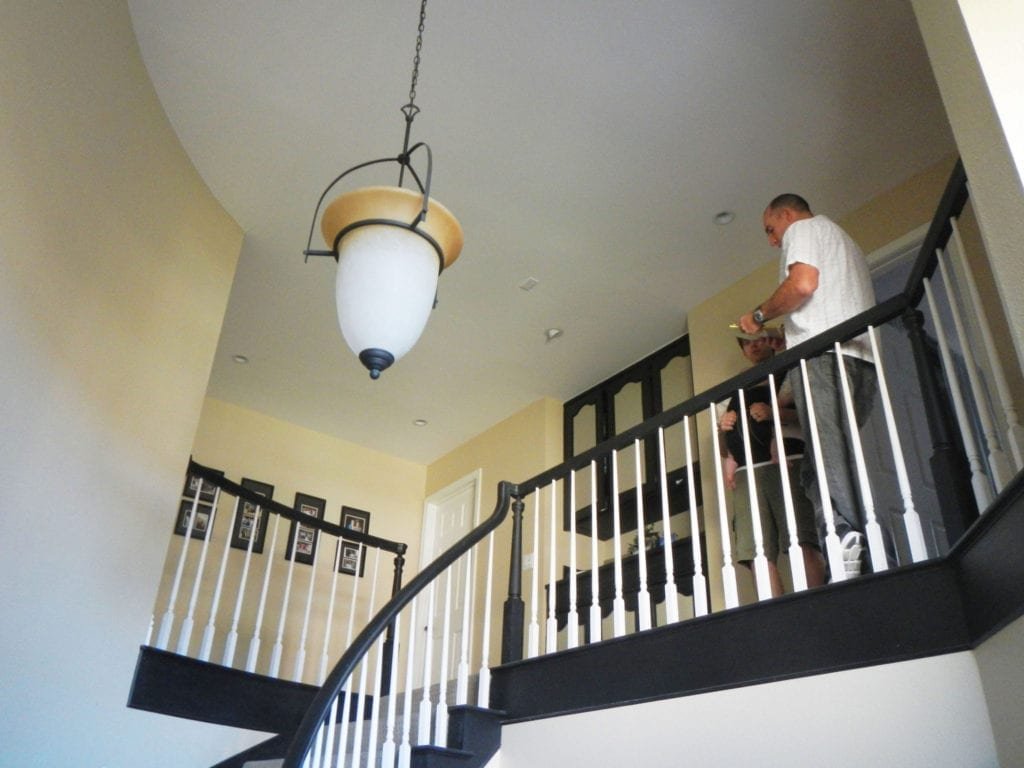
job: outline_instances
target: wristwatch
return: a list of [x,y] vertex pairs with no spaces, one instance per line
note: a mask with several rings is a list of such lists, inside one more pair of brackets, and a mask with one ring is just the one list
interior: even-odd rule
[[759,325],[763,325],[765,322],[765,317],[760,306],[753,310],[752,315],[752,319]]

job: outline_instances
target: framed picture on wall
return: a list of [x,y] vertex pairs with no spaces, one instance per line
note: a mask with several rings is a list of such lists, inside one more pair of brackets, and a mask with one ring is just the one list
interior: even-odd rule
[[365,570],[366,548],[358,543],[342,540],[337,543],[341,550],[338,560],[338,572],[361,577],[365,574]]
[[[197,475],[189,473],[186,478],[185,485],[182,494],[183,498],[190,501],[194,499],[198,490],[200,502],[213,503],[216,492],[216,487],[208,482],[205,482]],[[215,470],[216,474],[223,477],[224,472],[219,470]]]
[[[287,549],[285,555],[286,559],[292,559],[292,552],[294,548],[296,562],[310,565],[313,563],[317,544],[317,529],[292,521],[289,534]],[[294,509],[301,514],[318,519],[323,519],[326,507],[326,500],[303,493],[295,493]]]
[[[231,547],[248,550],[252,541],[252,553],[262,554],[269,515],[268,511],[245,499],[241,499],[236,516],[231,538]],[[247,478],[242,478],[240,485],[266,499],[272,499],[274,486],[269,484]]]
[[370,512],[343,505],[341,509],[341,526],[350,530],[368,534],[370,523]]
[[[209,530],[212,526],[213,508],[211,504],[197,503],[195,507],[195,520],[192,526],[191,537],[195,539],[204,540]],[[181,500],[176,519],[174,533],[183,537],[187,532],[194,505],[194,500]]]

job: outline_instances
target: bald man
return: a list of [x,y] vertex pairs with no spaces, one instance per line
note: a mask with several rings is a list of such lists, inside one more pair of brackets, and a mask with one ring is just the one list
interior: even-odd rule
[[[739,326],[745,333],[758,333],[767,321],[787,314],[786,333],[790,348],[818,335],[874,306],[876,302],[867,263],[860,248],[844,230],[824,215],[814,215],[806,201],[797,194],[783,194],[772,200],[763,213],[764,230],[770,245],[781,249],[779,285],[769,298],[739,319]],[[850,444],[851,429],[843,402],[837,358],[832,351],[806,361],[828,490],[835,516],[836,531],[842,544],[844,564],[848,576],[859,575],[864,545],[864,527]],[[873,406],[877,387],[872,355],[867,337],[862,335],[843,344],[843,362],[851,388],[858,430],[865,422]],[[820,489],[812,452],[806,452],[801,469],[801,482],[814,508],[824,548],[825,522]],[[795,379],[793,391],[800,422],[806,429],[809,422],[802,380]]]

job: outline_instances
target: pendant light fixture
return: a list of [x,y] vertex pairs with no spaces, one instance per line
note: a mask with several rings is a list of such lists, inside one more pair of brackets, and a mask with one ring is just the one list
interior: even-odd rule
[[[457,259],[463,244],[462,228],[448,209],[430,197],[432,158],[430,147],[423,141],[410,146],[411,125],[419,110],[415,102],[427,0],[422,0],[408,103],[400,109],[406,118],[402,152],[397,156],[363,162],[339,174],[322,193],[316,207],[304,256],[332,256],[338,263],[336,282],[337,313],[343,337],[374,379],[411,349],[422,333],[435,302],[439,274]],[[399,166],[398,186],[363,187],[341,195],[320,212],[327,194],[347,175],[368,166],[396,161]],[[426,174],[423,182],[411,163],[411,155],[422,147],[426,155]],[[312,240],[318,215],[322,233],[329,250],[312,250]],[[403,188],[406,170],[418,189]]]

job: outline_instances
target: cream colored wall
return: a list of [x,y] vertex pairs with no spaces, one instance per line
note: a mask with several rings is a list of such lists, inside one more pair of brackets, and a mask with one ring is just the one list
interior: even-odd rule
[[169,527],[167,500],[177,496],[199,415],[242,236],[199,178],[170,128],[142,65],[125,3],[5,3],[0,6],[0,333],[0,419],[4,439],[0,445],[2,629],[0,633],[0,763],[15,766],[208,766],[257,737],[125,708],[139,645],[144,639]]
[[[778,251],[772,251],[766,243],[764,249],[766,260],[762,267],[692,310],[688,316],[694,386],[695,392],[702,392],[745,369],[749,365],[741,354],[730,326],[744,312],[756,306],[771,294],[778,282]],[[929,222],[939,201],[954,162],[950,157],[836,220],[858,241],[865,253],[869,253]],[[706,531],[710,564],[709,576],[713,605],[722,607],[722,543],[717,522],[717,492],[714,479],[710,423],[706,413],[698,420],[699,452],[701,457],[703,498],[715,503],[705,503],[705,514],[715,514],[715,524],[708,526]],[[743,603],[754,599],[753,582],[746,568],[736,568]]]
[[[482,470],[481,519],[491,515],[497,500],[497,483],[503,479],[517,484],[562,462],[562,405],[551,398],[543,398],[501,422],[430,465],[427,470],[427,496],[444,488],[477,469]],[[507,566],[511,540],[511,523],[509,518],[496,532],[494,547],[496,562],[506,564],[495,571],[492,595],[490,661],[496,664],[500,656],[501,617],[503,603],[508,593],[508,577]],[[477,594],[482,596],[485,570],[482,566],[477,572]],[[479,666],[479,659],[473,658],[471,668]],[[479,626],[474,632],[474,637],[479,637]],[[483,620],[479,614],[476,618],[478,624]]]
[[[339,524],[342,504],[371,512],[369,533],[408,545],[403,583],[417,572],[426,467],[345,442],[217,399],[206,398],[191,453],[197,462],[225,471],[226,477],[237,482],[245,477],[274,485],[274,500],[292,507],[296,491],[327,500],[325,520]],[[324,639],[334,550],[324,542],[316,566],[315,587],[307,638],[303,682],[316,683]],[[281,526],[271,564],[276,568],[269,588],[257,671],[268,671],[286,582],[287,524]],[[290,678],[300,644],[311,567],[296,565],[283,642],[282,674]],[[268,530],[264,551],[251,568],[239,626],[240,641],[234,665],[242,666],[255,626],[261,580],[272,536]],[[338,579],[336,604],[346,607],[344,616],[335,611],[328,657],[333,662],[340,656],[355,579],[344,575]],[[183,540],[181,536],[171,536],[154,612],[158,619],[166,608]],[[356,606],[356,632],[366,621],[371,591],[369,587],[376,560],[376,550],[367,557],[365,577],[360,581]],[[390,595],[395,555],[382,552],[378,569],[376,607]],[[236,594],[246,552],[231,548],[225,580],[230,596]],[[213,655],[219,659],[234,610],[234,600],[222,600],[216,621],[220,631]],[[212,603],[214,576],[205,578],[195,614],[205,623]],[[229,535],[232,500],[221,504],[215,523],[218,534],[214,540],[224,541]],[[193,573],[201,552],[200,546],[189,546],[186,573]],[[189,651],[197,655],[202,632],[195,631]],[[176,505],[171,496],[166,527],[169,532]],[[181,599],[178,609],[180,615],[186,601]]]

